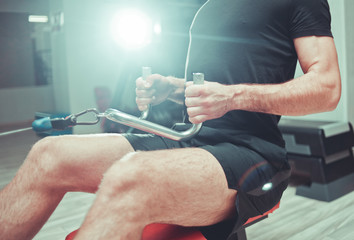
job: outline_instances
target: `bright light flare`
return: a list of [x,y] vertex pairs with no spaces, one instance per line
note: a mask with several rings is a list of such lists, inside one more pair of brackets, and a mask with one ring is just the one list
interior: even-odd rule
[[147,15],[140,11],[136,9],[126,9],[120,11],[116,14],[112,20],[111,27],[111,32],[115,41],[121,46],[126,49],[131,50],[136,50],[144,47],[148,45],[152,40],[153,30],[154,32],[152,21]]
[[162,28],[160,23],[155,23],[154,27],[154,31],[156,35],[160,35],[162,31]]

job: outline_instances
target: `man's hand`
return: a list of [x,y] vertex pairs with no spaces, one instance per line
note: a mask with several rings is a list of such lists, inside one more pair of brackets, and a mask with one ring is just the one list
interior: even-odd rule
[[203,85],[193,85],[193,82],[189,82],[186,84],[185,97],[185,104],[186,104],[190,122],[195,124],[203,122],[207,120],[214,119],[221,117],[230,110],[230,101],[236,93],[231,91],[228,86],[213,82],[209,82],[205,81]]
[[184,97],[185,79],[178,78],[169,76],[166,77],[159,74],[152,74],[144,81],[141,77],[136,80],[136,102],[140,111],[146,110],[149,104],[157,105],[163,102],[167,99],[179,104],[183,104]]
[[149,104],[157,105],[165,101],[173,89],[170,85],[168,78],[158,74],[153,74],[149,76],[144,81],[141,77],[136,80],[136,102],[140,111],[146,110]]

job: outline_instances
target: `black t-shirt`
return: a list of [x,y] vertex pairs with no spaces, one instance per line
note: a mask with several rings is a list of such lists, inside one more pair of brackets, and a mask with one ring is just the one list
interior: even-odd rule
[[[291,80],[294,76],[297,60],[293,39],[299,37],[315,35],[320,36],[331,36],[331,19],[327,0],[209,0],[201,8],[196,15],[190,30],[191,37],[186,66],[186,75],[187,81],[192,80],[192,72],[204,72],[206,81],[214,81],[224,84],[254,83],[261,84],[280,83]],[[251,135],[284,148],[284,143],[277,126],[280,116],[254,112],[236,110],[228,112],[222,118],[205,121],[204,126],[220,129],[231,134],[237,138],[238,136]]]

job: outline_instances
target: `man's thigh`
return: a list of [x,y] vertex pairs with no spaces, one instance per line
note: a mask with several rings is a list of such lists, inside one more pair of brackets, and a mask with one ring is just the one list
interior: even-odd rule
[[151,222],[159,222],[176,224],[186,226],[204,226],[214,224],[230,217],[235,213],[235,209],[236,191],[228,188],[228,183],[224,171],[216,158],[206,150],[199,148],[182,148],[178,149],[174,149],[147,151],[138,151],[129,158],[118,164],[116,172],[124,170],[126,178],[131,174],[137,179],[142,199],[146,196],[151,196],[155,204],[151,213]]
[[40,141],[38,148],[34,147],[32,153],[42,157],[46,168],[55,168],[52,175],[52,179],[56,181],[60,178],[60,184],[67,191],[76,191],[95,192],[100,184],[103,175],[106,171],[113,163],[121,158],[128,153],[134,151],[129,142],[123,137],[117,134],[90,134],[88,135],[69,135],[54,137],[48,137]]

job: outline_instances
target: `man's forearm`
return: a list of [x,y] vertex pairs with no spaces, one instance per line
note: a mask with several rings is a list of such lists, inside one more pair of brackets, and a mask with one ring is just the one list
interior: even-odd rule
[[340,85],[340,76],[335,73],[319,74],[312,72],[308,72],[308,73],[300,77],[281,84],[269,84],[265,85],[257,84],[244,84],[231,86],[235,89],[235,94],[232,99],[232,108],[237,109],[281,115],[296,116],[328,111],[334,110],[339,101],[341,88]]

